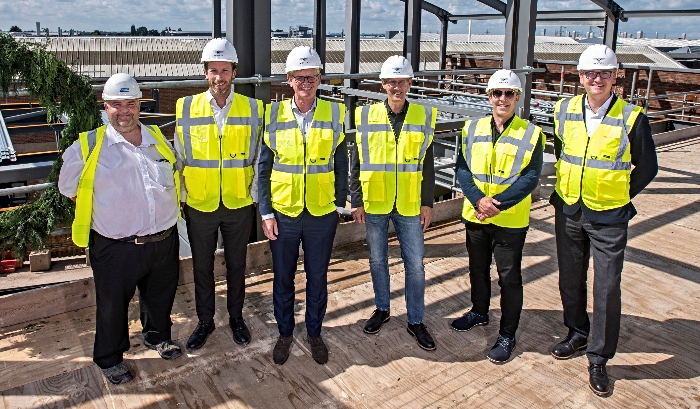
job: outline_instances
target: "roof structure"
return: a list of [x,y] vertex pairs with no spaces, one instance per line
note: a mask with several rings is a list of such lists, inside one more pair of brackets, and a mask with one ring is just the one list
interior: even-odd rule
[[7,160],[16,161],[16,153],[14,148],[7,128],[1,110],[0,112],[0,161]]

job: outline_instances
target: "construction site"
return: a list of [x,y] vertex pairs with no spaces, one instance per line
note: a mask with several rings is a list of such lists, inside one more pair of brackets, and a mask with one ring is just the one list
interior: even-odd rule
[[[345,0],[345,21],[326,21],[326,0],[315,0],[312,38],[271,38],[271,1],[227,0],[224,28],[220,1],[214,0],[212,34],[206,37],[17,37],[17,42],[38,43],[76,72],[89,77],[100,104],[105,81],[116,72],[134,76],[143,92],[140,119],[143,124],[157,125],[171,142],[175,129],[177,99],[208,90],[199,56],[209,40],[225,36],[235,47],[239,57],[234,91],[267,102],[288,100],[294,93],[285,76],[285,58],[299,45],[315,48],[324,64],[318,98],[356,107],[387,99],[378,74],[383,62],[393,54],[407,57],[415,73],[407,100],[438,109],[434,138],[435,200],[431,225],[425,233],[425,322],[435,337],[436,351],[424,351],[406,334],[405,271],[396,235],[388,236],[392,318],[380,334],[370,335],[361,330],[375,307],[364,225],[352,222],[349,200],[336,233],[328,275],[328,306],[322,332],[330,352],[328,363],[320,366],[312,359],[304,328],[306,276],[302,259],[296,270],[295,329],[290,359],[282,366],[274,364],[271,353],[278,335],[272,300],[273,278],[271,248],[262,230],[259,212],[247,249],[244,315],[253,339],[244,348],[233,344],[226,306],[226,268],[222,246],[216,252],[216,328],[205,347],[168,362],[143,344],[137,294],[129,306],[130,350],[124,354],[135,380],[119,386],[108,383],[92,360],[95,331],[95,288],[86,250],[72,243],[70,224],[51,231],[44,247],[28,249],[26,254],[4,254],[0,267],[0,408],[181,408],[430,408],[503,407],[700,408],[700,256],[700,171],[693,165],[700,162],[700,74],[689,57],[700,45],[700,40],[634,39],[620,33],[620,24],[630,19],[677,16],[694,22],[700,10],[627,11],[613,0],[591,0],[597,10],[538,11],[538,0],[468,0],[492,8],[489,14],[456,15],[424,0],[404,0],[403,31],[386,39],[361,37],[362,0]],[[556,185],[553,118],[556,101],[585,93],[576,67],[580,53],[596,42],[614,49],[620,63],[613,92],[626,102],[642,107],[649,119],[658,158],[659,174],[633,201],[637,214],[630,222],[622,279],[622,316],[618,352],[608,365],[612,394],[602,399],[588,389],[586,353],[565,361],[555,360],[549,350],[565,335],[555,240],[554,209],[548,201]],[[465,200],[455,169],[464,122],[492,113],[486,90],[489,76],[502,67],[516,72],[524,87],[515,114],[540,126],[547,138],[539,187],[533,192],[529,227],[522,260],[524,301],[513,359],[496,366],[485,357],[498,332],[500,288],[495,264],[491,266],[491,324],[466,332],[453,331],[449,323],[469,310],[471,290],[462,209]],[[60,154],[59,143],[69,117],[52,118],[19,82],[0,101],[0,212],[11,211],[34,201],[56,183],[46,180]],[[177,223],[180,246],[179,282],[172,312],[172,339],[183,346],[197,324],[192,257],[184,220]],[[503,20],[505,35],[450,34],[449,25],[466,20]],[[597,26],[604,35],[537,35],[537,25]],[[355,140],[354,109],[347,110],[344,136],[351,146]],[[593,263],[589,267],[589,312],[592,308]],[[420,32],[425,23],[434,23],[437,34]],[[326,37],[326,32],[342,30],[345,37]],[[422,22],[423,10],[436,18]]]

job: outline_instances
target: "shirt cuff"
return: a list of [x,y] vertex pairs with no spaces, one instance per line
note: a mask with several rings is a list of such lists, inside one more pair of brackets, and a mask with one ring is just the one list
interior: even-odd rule
[[346,209],[343,207],[339,207],[337,206],[336,208],[337,212],[342,214],[342,212]]
[[274,213],[270,213],[272,214],[261,215],[261,219],[264,220],[262,221],[274,218]]

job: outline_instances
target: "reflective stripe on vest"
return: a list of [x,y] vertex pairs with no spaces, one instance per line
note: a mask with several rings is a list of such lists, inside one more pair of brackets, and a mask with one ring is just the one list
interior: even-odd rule
[[589,138],[585,125],[585,115],[583,111],[583,95],[560,101],[555,108],[555,115],[557,136],[562,142],[562,149],[557,166],[557,192],[567,204],[572,205],[581,198],[589,209],[600,211],[619,207],[629,203],[629,178],[632,166],[629,148],[629,134],[638,116],[642,112],[641,108],[619,99],[611,106],[594,133]]
[[302,134],[292,108],[291,100],[270,103],[267,110],[264,141],[273,152],[274,156],[270,177],[271,199],[273,208],[281,213],[291,217],[296,217],[306,208],[311,215],[318,216],[325,215],[335,210],[335,172],[334,157],[337,146],[345,139],[342,130],[344,119],[344,105],[316,99],[316,105],[310,127],[305,137]]
[[[486,196],[493,197],[505,191],[519,178],[521,173],[529,164],[537,143],[544,143],[542,136],[541,128],[516,116],[512,120],[508,126],[494,144],[492,136],[492,117],[488,116],[479,120],[468,121],[463,129],[462,150],[466,162],[475,180],[475,184]],[[502,211],[496,216],[480,221],[475,215],[475,209],[469,200],[465,198],[462,215],[464,219],[474,223],[498,225],[502,227],[519,228],[528,226],[531,201],[531,196],[529,195],[512,207]]]
[[[84,167],[79,180],[76,198],[75,218],[72,224],[72,239],[77,246],[88,247],[92,218],[92,210],[95,174],[103,142],[106,124],[96,129],[79,135],[79,140]],[[173,175],[176,194],[175,205],[179,207],[180,195],[180,178],[179,173],[174,167],[176,159],[172,150],[159,128],[153,126],[145,125],[156,141],[156,149],[173,167]]]
[[[362,184],[363,199],[365,211],[372,214],[388,214],[395,207],[402,216],[414,216],[420,213],[421,182],[424,161],[427,150],[432,142],[437,109],[416,104],[410,104],[397,141],[389,120],[388,113],[383,102],[356,108],[356,122],[358,135],[357,139],[360,159],[360,180]],[[397,195],[398,190],[405,194]],[[420,139],[415,138],[420,134]]]

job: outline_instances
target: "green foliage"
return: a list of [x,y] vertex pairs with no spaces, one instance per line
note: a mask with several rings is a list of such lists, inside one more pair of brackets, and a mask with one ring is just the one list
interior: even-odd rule
[[[0,90],[6,95],[20,82],[33,98],[38,98],[39,104],[47,109],[47,116],[49,123],[65,114],[68,122],[59,141],[59,155],[46,182],[56,182],[62,165],[62,154],[78,137],[79,133],[94,129],[101,124],[100,114],[89,77],[75,73],[67,65],[45,50],[46,44],[39,44],[19,42],[7,34],[0,34]],[[49,235],[56,227],[70,223],[74,215],[74,204],[59,193],[55,186],[44,191],[37,201],[0,214],[0,249],[13,249],[17,257],[22,258],[28,250],[43,248]]]
[[22,32],[22,31],[18,26],[14,25],[10,27],[9,32]]

